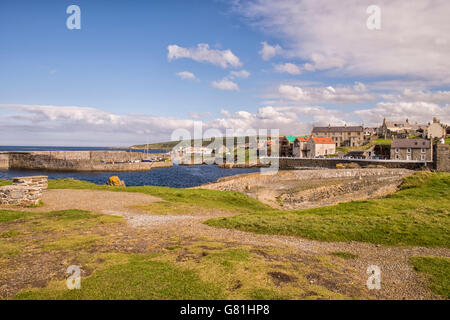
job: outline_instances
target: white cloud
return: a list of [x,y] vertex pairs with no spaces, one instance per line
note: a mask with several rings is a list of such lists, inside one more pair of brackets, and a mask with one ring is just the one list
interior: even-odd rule
[[184,80],[190,80],[199,81],[193,73],[186,71],[182,71],[184,72],[179,72],[178,71],[177,76]]
[[300,122],[296,113],[289,110],[279,110],[271,106],[266,106],[259,109],[254,114],[246,111],[239,111],[232,114],[226,110],[222,110],[222,114],[225,118],[220,118],[212,121],[209,125],[215,128],[218,128],[224,130],[230,128],[236,130],[240,130],[245,131],[251,129],[278,129],[281,134],[297,133],[296,134],[308,133],[312,125],[307,122]]
[[239,91],[239,89],[238,85],[234,82],[225,78],[219,81],[214,81],[210,84],[214,87],[220,90],[231,91]]
[[177,45],[168,45],[168,57],[169,61],[178,59],[183,58],[189,58],[195,61],[200,62],[207,62],[219,66],[223,68],[234,67],[239,67],[243,65],[240,60],[230,49],[224,50],[210,49],[209,45],[199,43],[197,47],[191,48],[184,48]]
[[[200,119],[211,114],[190,114],[191,119],[145,115],[122,115],[109,113],[96,108],[24,105],[0,105],[0,111],[6,112],[0,119],[0,136],[3,144],[18,145],[66,145],[115,146],[169,140],[173,131],[177,129],[185,129],[192,132],[195,119]],[[380,125],[383,118],[416,121],[422,123],[432,121],[432,117],[437,117],[445,123],[450,123],[450,105],[440,106],[436,104],[423,102],[379,102],[374,108],[348,112],[338,109],[331,109],[316,105],[292,106],[264,106],[253,112],[242,110],[232,113],[223,108],[219,117],[209,120],[203,121],[203,130],[214,128],[225,134],[227,129],[240,130],[257,129],[279,129],[281,134],[309,134],[312,124],[319,125],[357,125],[363,123],[367,125]]]
[[0,118],[0,135],[4,144],[24,143],[33,145],[89,145],[93,146],[112,145],[128,145],[143,141],[151,141],[168,139],[172,131],[178,128],[193,126],[193,120],[168,117],[162,117],[147,115],[119,115],[88,107],[70,106],[66,107],[58,106],[23,105],[0,105],[0,110],[7,113]]
[[284,73],[288,73],[293,75],[297,75],[301,73],[301,69],[296,65],[291,63],[286,63],[282,64],[276,64],[274,68],[276,72]]
[[426,123],[432,121],[433,117],[438,117],[443,123],[450,123],[450,105],[440,106],[436,104],[425,102],[418,101],[414,102],[379,102],[374,108],[355,111],[355,114],[363,119],[365,123],[374,125],[382,122],[384,118],[396,120],[403,120],[408,119],[413,122]]
[[335,103],[339,104],[356,103],[370,101],[374,101],[377,99],[377,95],[366,92],[365,84],[358,82],[352,87],[348,86],[334,87],[330,86],[326,87],[305,87],[303,88],[295,85],[283,84],[279,86],[278,90],[279,98],[282,99],[294,101],[301,103]]
[[262,42],[262,48],[259,52],[260,56],[261,54],[262,59],[266,61],[269,60],[277,55],[278,55],[282,54],[283,50],[278,44],[274,46],[272,46],[266,42]]
[[231,71],[229,77],[232,79],[236,77],[237,78],[248,78],[250,76],[250,72],[249,72],[245,70],[241,70],[239,71]]
[[199,112],[190,112],[189,115],[190,118],[198,120],[199,119],[201,119],[211,115],[211,113],[209,112],[197,113]]
[[[369,30],[366,25],[366,21],[369,16],[365,11],[369,4],[356,0],[331,1],[325,0],[249,0],[247,1],[234,1],[234,9],[249,19],[250,23],[277,37],[286,44],[283,50],[285,56],[296,57],[305,61],[304,68],[311,71],[337,69],[335,73],[340,75],[389,76],[408,76],[418,79],[436,80],[442,83],[450,83],[450,20],[448,16],[450,9],[450,0],[418,0],[406,2],[402,0],[378,0],[376,4],[381,8],[381,30]],[[266,60],[279,53],[280,49],[265,44],[261,53]]]
[[389,95],[386,97],[399,101],[417,101],[433,103],[450,103],[450,91],[431,91],[413,90],[407,88],[402,91],[400,95]]

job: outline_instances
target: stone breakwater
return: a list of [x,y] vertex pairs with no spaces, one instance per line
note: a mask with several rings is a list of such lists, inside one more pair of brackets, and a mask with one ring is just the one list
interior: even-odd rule
[[[113,151],[32,151],[30,152],[6,152],[0,154],[0,169],[38,170],[61,171],[86,172],[95,171],[147,171],[156,168],[172,167],[174,165],[167,154],[147,154],[139,152]],[[163,159],[161,161],[145,162],[149,158]]]
[[415,172],[407,169],[324,169],[320,170],[300,170],[280,171],[271,175],[263,175],[259,173],[246,174],[232,177],[221,178],[215,183],[204,185],[196,188],[210,189],[226,191],[238,191],[279,209],[301,209],[333,204],[347,201],[377,198],[395,192],[404,177]]
[[15,206],[26,206],[39,205],[41,201],[42,197],[42,192],[47,189],[48,185],[48,181],[47,176],[31,176],[29,177],[19,177],[13,178],[13,183],[11,185],[0,187],[0,205]]

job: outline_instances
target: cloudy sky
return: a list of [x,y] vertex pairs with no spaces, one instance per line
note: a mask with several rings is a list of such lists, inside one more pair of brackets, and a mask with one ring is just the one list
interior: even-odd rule
[[[0,145],[123,146],[134,144],[170,140],[173,130],[184,129],[191,131],[196,121],[202,121],[205,130],[213,128],[225,133],[226,129],[279,129],[282,134],[307,134],[313,125],[363,124],[367,126],[377,125],[385,118],[429,122],[435,116],[450,124],[450,0],[335,0],[218,0],[142,1],[70,0],[39,1],[1,0],[0,5]],[[69,30],[66,25],[68,5],[77,4],[81,10],[81,29]],[[368,28],[367,21],[374,23],[366,8],[375,4],[380,10],[380,29]]]

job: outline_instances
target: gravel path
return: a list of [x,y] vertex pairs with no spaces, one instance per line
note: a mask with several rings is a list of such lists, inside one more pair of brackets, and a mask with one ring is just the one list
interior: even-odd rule
[[85,210],[98,213],[104,210],[109,210],[118,211],[125,210],[132,213],[141,213],[145,212],[133,206],[143,205],[163,200],[153,196],[140,193],[124,192],[117,192],[93,190],[73,190],[65,189],[57,190],[51,189],[43,192],[42,200],[45,205],[35,208],[28,208],[27,211],[36,212],[45,212],[61,210],[76,209]]

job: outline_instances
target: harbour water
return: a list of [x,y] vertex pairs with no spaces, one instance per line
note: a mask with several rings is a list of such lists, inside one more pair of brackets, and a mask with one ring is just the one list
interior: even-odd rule
[[[87,181],[98,184],[105,184],[110,176],[117,176],[122,180],[124,180],[127,186],[141,186],[145,185],[158,186],[163,186],[179,188],[183,188],[192,187],[215,181],[219,178],[239,174],[254,172],[258,172],[259,168],[244,168],[226,169],[213,165],[179,166],[175,165],[171,168],[159,168],[148,171],[130,172],[64,172],[33,170],[0,170],[0,180],[9,179],[20,176],[45,175],[51,179],[70,178]],[[98,150],[111,150],[111,148],[94,148],[90,147],[86,148],[68,147],[0,147],[0,151],[75,151]],[[148,150],[152,153],[158,153],[165,152],[164,150]]]

